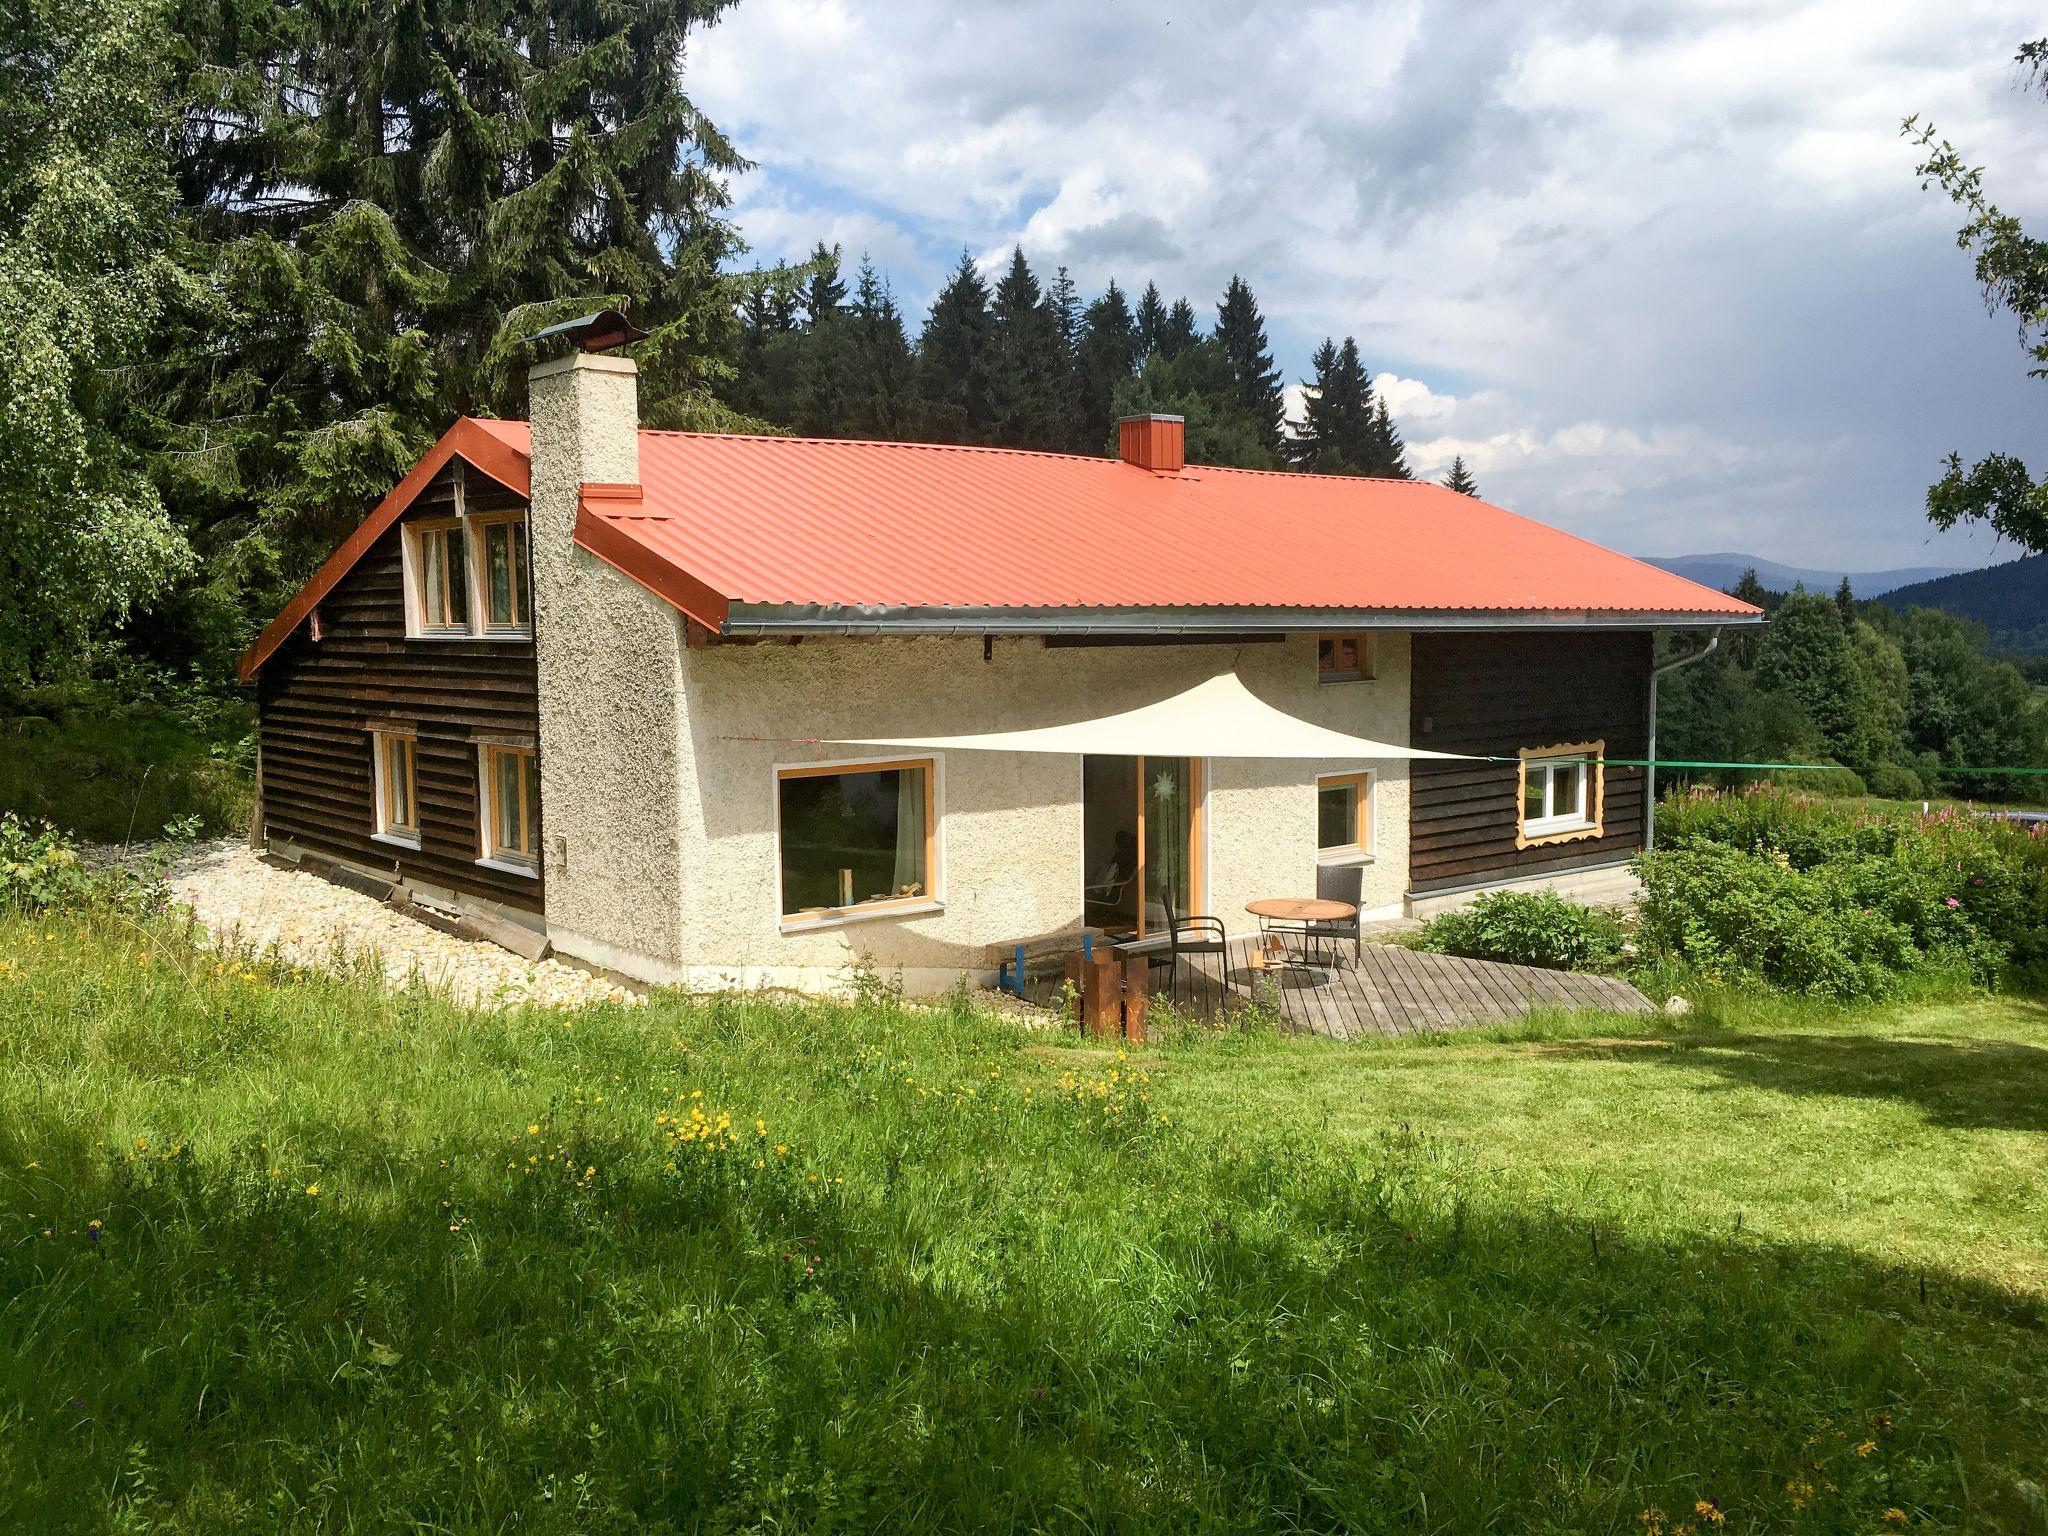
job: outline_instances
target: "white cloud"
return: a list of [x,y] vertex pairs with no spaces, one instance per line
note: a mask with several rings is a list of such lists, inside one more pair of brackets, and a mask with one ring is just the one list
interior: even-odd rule
[[1020,241],[1043,274],[1064,261],[1087,291],[1115,276],[1133,293],[1150,277],[1208,315],[1228,276],[1242,272],[1262,299],[1285,378],[1298,381],[1322,336],[1356,336],[1421,464],[1458,451],[1522,510],[1634,547],[1680,548],[1705,534],[1789,559],[1926,560],[1921,498],[1941,454],[2027,444],[2040,408],[2008,324],[1982,315],[1947,205],[1919,188],[1899,118],[1924,111],[1988,173],[1999,200],[2022,214],[2048,201],[2048,106],[2017,91],[2011,49],[2041,29],[2031,10],[2000,0],[1798,0],[1772,5],[1696,0],[1651,7],[1333,0],[1287,18],[1223,0],[1041,0],[967,9],[935,0],[745,0],[693,44],[688,89],[763,168],[740,182],[740,225],[763,255],[800,254],[818,237],[873,251],[915,311],[963,246],[993,256]]

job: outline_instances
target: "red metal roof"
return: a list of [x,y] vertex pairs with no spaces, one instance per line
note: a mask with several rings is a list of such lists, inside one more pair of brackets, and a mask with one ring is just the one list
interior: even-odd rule
[[[1113,459],[954,446],[642,431],[640,488],[586,486],[576,540],[709,627],[718,628],[733,604],[866,609],[1249,608],[1455,613],[1697,616],[1703,620],[1756,618],[1759,610],[1719,592],[1436,484],[1189,466],[1169,474]],[[243,677],[254,672],[453,453],[524,493],[530,449],[526,422],[461,419],[243,656]]]
[[1648,613],[1748,617],[1758,611],[1724,594],[1436,484],[1187,466],[1177,474],[1152,472],[1114,459],[963,447],[642,431],[640,501],[586,501],[586,514],[652,558],[734,603],[805,606],[1022,608],[1255,607],[1413,611]]

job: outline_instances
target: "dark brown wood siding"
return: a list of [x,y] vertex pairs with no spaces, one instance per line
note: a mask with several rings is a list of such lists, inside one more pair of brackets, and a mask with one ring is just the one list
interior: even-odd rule
[[[1600,740],[1608,758],[1641,759],[1646,755],[1648,687],[1653,644],[1648,633],[1416,634],[1411,683],[1411,740],[1416,747],[1472,754],[1513,756],[1522,749]],[[1416,761],[1411,768],[1410,890],[1422,893],[1614,862],[1641,848],[1644,772],[1640,767],[1606,767],[1602,837],[1518,849],[1517,766]]]
[[[316,608],[322,636],[315,642],[304,623],[264,666],[258,678],[264,831],[322,854],[436,885],[530,912],[542,911],[541,880],[480,866],[478,742],[487,738],[533,743],[537,735],[537,666],[532,641],[408,640],[405,633],[401,531],[406,522],[451,515],[455,465],[435,480]],[[372,722],[412,725],[417,733],[416,769],[422,846],[415,852],[373,838]],[[467,506],[476,512],[526,506],[523,499],[473,473],[465,486]]]

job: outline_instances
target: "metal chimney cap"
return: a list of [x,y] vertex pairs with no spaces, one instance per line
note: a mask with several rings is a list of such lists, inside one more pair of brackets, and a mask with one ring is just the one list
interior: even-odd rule
[[609,308],[544,328],[522,339],[527,344],[559,337],[565,338],[585,352],[596,353],[609,351],[645,338],[649,333],[631,323],[621,309]]

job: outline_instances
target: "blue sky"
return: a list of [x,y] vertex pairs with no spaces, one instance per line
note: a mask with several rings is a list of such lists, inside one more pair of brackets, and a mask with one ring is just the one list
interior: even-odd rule
[[1935,535],[1921,515],[1925,488],[1948,450],[2036,452],[2048,381],[2031,381],[2010,319],[1985,314],[1945,200],[1920,188],[1898,121],[1920,111],[1966,152],[2007,210],[2048,220],[2048,102],[2026,95],[2010,57],[2044,23],[2015,4],[1786,3],[1340,4],[1265,8],[1190,0],[1012,0],[996,6],[909,0],[745,0],[692,45],[687,88],[760,168],[734,181],[736,217],[757,261],[802,256],[819,237],[875,259],[915,322],[963,245],[993,264],[1019,241],[1043,277],[1063,261],[1088,295],[1109,279],[1188,296],[1207,319],[1232,272],[1253,284],[1286,377],[1299,380],[1321,336],[1355,334],[1426,474],[1464,453],[1488,498],[1633,553],[1738,550],[1815,566],[1974,565],[2012,556],[1985,535]]

